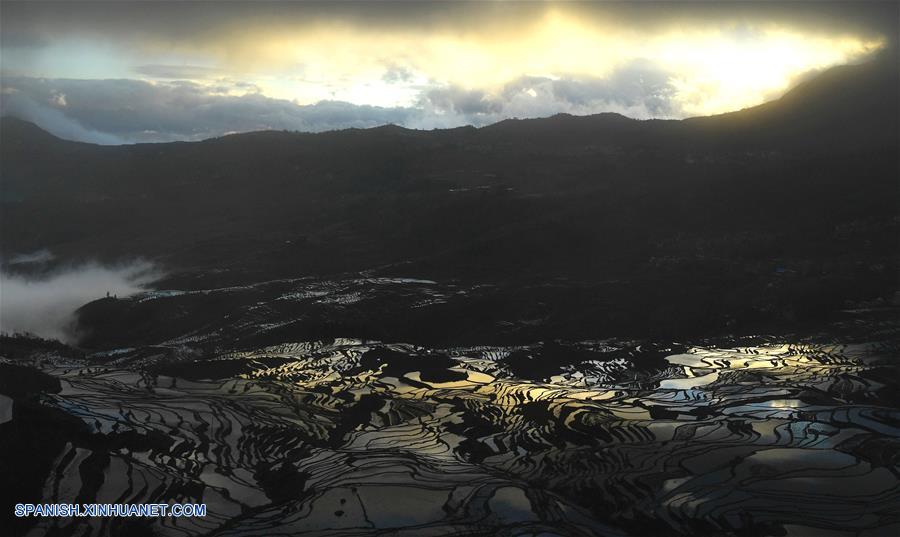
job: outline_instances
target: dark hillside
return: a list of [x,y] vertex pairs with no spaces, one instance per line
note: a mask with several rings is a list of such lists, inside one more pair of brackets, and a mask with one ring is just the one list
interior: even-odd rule
[[[855,304],[890,300],[896,290],[898,210],[897,68],[885,58],[868,64],[836,68],[806,82],[775,102],[734,113],[682,121],[636,121],[615,114],[506,121],[483,128],[416,131],[393,126],[322,133],[255,132],[199,142],[106,147],[63,141],[13,118],[3,118],[1,152],[3,252],[24,252],[48,248],[63,260],[140,256],[154,258],[172,272],[166,288],[205,287],[305,275],[329,275],[375,269],[382,274],[501,284],[514,293],[525,286],[560,280],[596,299],[578,306],[583,326],[593,326],[599,319],[643,331],[649,322],[675,332],[692,327],[714,329],[819,318]],[[550,310],[565,311],[571,300],[558,293]]]

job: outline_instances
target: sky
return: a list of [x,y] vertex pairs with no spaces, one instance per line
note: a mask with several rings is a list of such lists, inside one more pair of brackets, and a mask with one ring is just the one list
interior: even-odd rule
[[898,2],[513,2],[189,2],[22,2],[0,1],[0,112],[34,122],[62,138],[105,144],[198,140],[232,133],[266,129],[313,131],[392,124],[421,129],[487,125],[507,118],[615,112],[638,119],[692,117],[738,110],[778,98],[796,84],[832,66],[860,62],[897,47]]

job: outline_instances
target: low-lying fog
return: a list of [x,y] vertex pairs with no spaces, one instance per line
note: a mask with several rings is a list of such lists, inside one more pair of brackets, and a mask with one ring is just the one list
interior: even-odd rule
[[149,284],[160,277],[161,273],[153,264],[143,260],[109,266],[91,262],[63,267],[35,276],[27,276],[19,272],[0,271],[0,332],[9,334],[18,333],[29,333],[45,338],[57,339],[66,342],[73,342],[76,336],[73,329],[74,312],[84,304],[110,294],[124,297],[147,290]]

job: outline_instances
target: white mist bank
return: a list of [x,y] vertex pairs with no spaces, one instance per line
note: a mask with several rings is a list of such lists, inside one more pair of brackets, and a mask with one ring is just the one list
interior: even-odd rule
[[84,304],[110,294],[124,297],[148,290],[148,284],[160,277],[162,273],[152,264],[142,259],[125,264],[104,265],[94,262],[64,268],[37,278],[0,272],[0,332],[9,334],[26,332],[45,338],[57,339],[66,342],[71,342],[75,335],[73,330],[74,312]]

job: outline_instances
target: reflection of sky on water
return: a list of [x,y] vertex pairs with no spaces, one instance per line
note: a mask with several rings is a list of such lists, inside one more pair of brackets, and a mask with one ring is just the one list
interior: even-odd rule
[[[691,534],[690,521],[704,520],[730,535],[728,528],[746,527],[745,513],[752,513],[753,524],[788,525],[796,533],[820,530],[854,533],[875,529],[900,505],[900,480],[889,468],[900,437],[900,414],[883,399],[881,372],[873,379],[872,368],[888,359],[874,347],[790,344],[731,348],[663,346],[662,362],[648,363],[638,346],[609,342],[584,342],[552,347],[554,353],[581,352],[582,362],[540,352],[542,346],[431,349],[402,343],[384,344],[350,338],[230,351],[148,375],[136,373],[159,349],[135,347],[92,357],[116,360],[106,368],[46,363],[46,372],[62,378],[63,392],[49,397],[58,408],[85,421],[99,435],[153,430],[174,441],[169,447],[115,452],[106,470],[165,488],[176,478],[194,482],[217,517],[246,513],[226,535],[280,531],[296,533],[365,528],[358,534],[401,528],[492,533],[515,527],[536,534],[551,530],[564,534],[632,535],[651,535],[634,520],[648,520],[667,534]],[[283,469],[297,472],[290,498],[278,504],[260,490],[269,478],[259,468]],[[532,376],[509,359],[524,352],[548,359],[560,358],[560,366]],[[77,465],[58,469],[59,488],[77,494],[83,481]],[[96,494],[115,497],[126,483],[113,475]],[[177,302],[184,296],[149,298]],[[596,507],[628,505],[611,512]],[[355,291],[345,285],[337,293]]]

